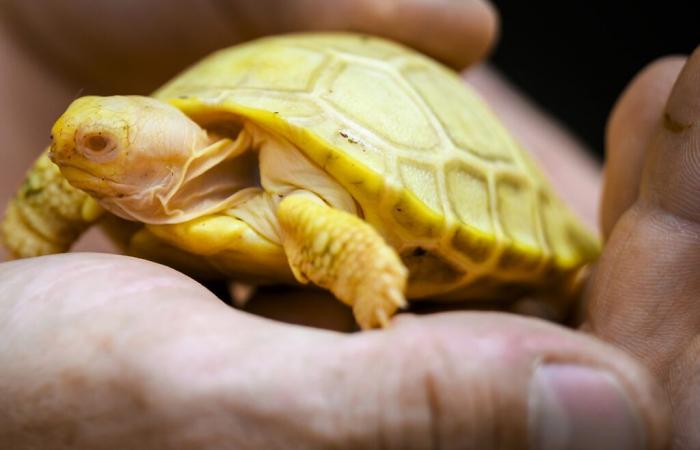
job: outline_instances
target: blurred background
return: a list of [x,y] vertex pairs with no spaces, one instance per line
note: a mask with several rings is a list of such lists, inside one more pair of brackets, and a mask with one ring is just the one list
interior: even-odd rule
[[700,42],[700,25],[698,21],[697,2],[687,1],[644,2],[590,0],[586,1],[537,2],[493,0],[501,15],[501,38],[491,58],[494,65],[533,100],[560,120],[587,145],[598,159],[603,158],[604,127],[606,119],[615,101],[631,78],[647,64],[657,58],[671,54],[689,54]]

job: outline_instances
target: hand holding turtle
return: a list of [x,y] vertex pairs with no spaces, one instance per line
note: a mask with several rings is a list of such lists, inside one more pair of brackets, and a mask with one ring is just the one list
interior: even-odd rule
[[[558,448],[559,438],[586,448],[639,448],[645,439],[649,448],[661,448],[665,435],[663,400],[641,368],[623,354],[592,339],[540,322],[492,314],[446,314],[423,318],[401,317],[389,331],[349,336],[275,324],[230,310],[198,285],[172,271],[140,261],[111,256],[67,255],[7,264],[0,269],[5,289],[0,321],[5,337],[0,376],[11,395],[3,397],[0,442],[9,442],[13,448],[66,445],[75,448],[285,448],[291,443],[314,449],[345,444],[349,447],[425,448],[431,446],[522,447],[529,439],[539,448]],[[604,404],[616,412],[597,421],[590,412]],[[62,351],[37,356],[36,348],[58,348]],[[568,429],[568,437],[556,433]]]
[[[646,441],[651,449],[660,446],[664,438],[663,400],[651,381],[631,358],[592,339],[544,323],[497,314],[454,313],[421,318],[401,317],[386,332],[347,336],[272,323],[229,309],[202,287],[174,271],[138,260],[106,255],[65,255],[4,264],[0,276],[14,296],[3,303],[4,331],[16,344],[6,348],[4,376],[11,395],[5,398],[4,410],[13,412],[1,437],[15,447],[68,443],[74,448],[186,448],[284,448],[289,442],[311,448],[325,448],[344,441],[348,446],[414,448],[468,442],[480,448],[519,447],[530,440],[538,449],[573,441],[586,447],[638,448]],[[62,352],[37,356],[33,348],[60,347]],[[604,403],[610,415],[592,414]],[[76,426],[97,414],[84,429]],[[38,433],[24,434],[24,430],[41,429]],[[64,414],[68,403],[72,414]]]
[[558,442],[576,442],[585,448],[636,449],[646,442],[649,448],[661,448],[665,437],[663,397],[637,363],[623,353],[592,338],[544,322],[496,313],[447,313],[420,317],[400,315],[387,330],[350,335],[276,323],[231,309],[197,283],[175,271],[145,261],[112,255],[65,254],[0,264],[3,297],[0,306],[0,374],[3,394],[0,398],[0,443],[9,448],[135,449],[188,448],[206,449],[247,448],[429,448],[434,447],[521,448],[531,441],[536,448],[557,448]]

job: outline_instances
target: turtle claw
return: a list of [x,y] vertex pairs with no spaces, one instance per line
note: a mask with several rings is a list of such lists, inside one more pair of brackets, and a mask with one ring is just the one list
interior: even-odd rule
[[380,324],[381,328],[387,328],[389,325],[389,318],[387,314],[383,309],[379,308],[377,308],[375,312],[376,318],[378,323]]

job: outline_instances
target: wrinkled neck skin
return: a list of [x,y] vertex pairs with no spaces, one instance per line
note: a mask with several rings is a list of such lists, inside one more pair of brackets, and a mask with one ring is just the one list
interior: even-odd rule
[[311,161],[291,143],[250,123],[245,123],[235,139],[210,137],[209,144],[193,151],[184,164],[159,184],[129,196],[104,198],[99,202],[108,210],[121,217],[149,224],[170,224],[179,223],[207,215],[224,212],[245,222],[262,236],[274,243],[282,243],[276,216],[276,205],[288,194],[301,191],[314,195],[320,200],[331,206],[353,214],[359,214],[359,208],[352,196],[330,175]]
[[249,168],[246,164],[232,164],[251,147],[248,133],[240,133],[236,139],[220,138],[209,139],[210,144],[200,148],[194,148],[183,164],[164,167],[166,171],[154,185],[142,187],[129,195],[119,195],[100,198],[99,203],[109,211],[125,219],[154,224],[167,224],[183,222],[219,210],[225,209],[235,194],[247,183],[253,182],[242,172]]

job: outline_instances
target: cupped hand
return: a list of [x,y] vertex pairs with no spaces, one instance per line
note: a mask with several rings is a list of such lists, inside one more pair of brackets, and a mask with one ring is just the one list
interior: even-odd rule
[[96,254],[67,254],[0,264],[0,335],[0,442],[3,448],[140,449],[415,448],[554,448],[609,449],[662,448],[665,432],[663,399],[648,375],[627,355],[590,337],[545,322],[497,313],[448,313],[420,317],[401,314],[387,330],[345,334],[273,322],[232,309],[195,282],[171,269],[128,257]]
[[387,330],[345,334],[277,323],[230,308],[197,283],[171,269],[127,257],[92,254],[71,254],[7,263],[1,266],[0,332],[7,337],[0,345],[0,375],[5,396],[0,396],[0,441],[12,448],[132,449],[321,448],[466,448],[611,449],[664,448],[668,430],[665,396],[645,369],[630,356],[587,335],[537,320],[496,313],[455,312],[425,316],[400,315]]
[[[700,323],[700,200],[700,47],[688,58],[677,56],[664,58],[649,65],[630,84],[618,101],[610,116],[607,129],[606,154],[600,221],[606,248],[587,287],[584,324],[582,330],[624,350],[646,366],[663,388],[670,405],[670,449],[700,449],[700,430],[697,425],[700,414],[700,340],[698,332]],[[519,102],[503,107],[504,119],[511,119],[511,127],[531,141],[539,159],[562,194],[590,222],[593,202],[581,193],[597,191],[589,165],[572,151],[578,146],[546,123],[537,123],[538,115],[518,114]],[[506,89],[492,89],[492,81],[485,84],[495,93]]]
[[700,46],[689,58],[671,57],[652,64],[633,81],[617,104],[608,126],[608,156],[602,212],[602,225],[608,243],[589,291],[589,307],[586,329],[635,356],[646,365],[663,385],[672,405],[672,449],[700,448],[700,430],[697,425],[700,417],[700,336],[700,148]]

